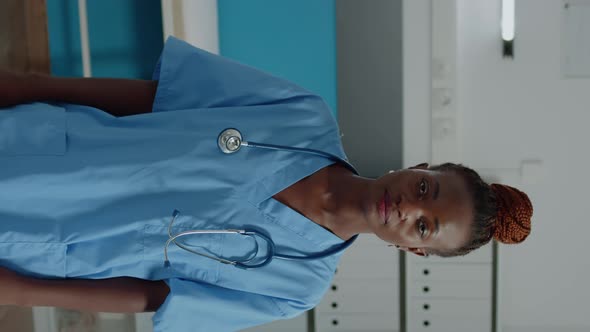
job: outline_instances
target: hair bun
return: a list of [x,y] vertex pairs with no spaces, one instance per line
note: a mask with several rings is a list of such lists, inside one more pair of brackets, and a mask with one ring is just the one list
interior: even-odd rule
[[493,237],[498,241],[507,244],[515,244],[524,241],[531,231],[531,220],[533,213],[533,206],[527,195],[523,192],[515,188],[506,185],[496,184],[492,184],[490,189],[495,193],[497,202],[497,210],[494,233]]

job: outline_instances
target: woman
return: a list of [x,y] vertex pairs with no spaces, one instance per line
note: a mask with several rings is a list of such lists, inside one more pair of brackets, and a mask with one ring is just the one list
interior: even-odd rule
[[[403,250],[420,255],[435,254],[443,256],[463,255],[495,238],[505,242],[521,242],[529,233],[532,207],[526,195],[511,187],[484,184],[475,172],[452,163],[433,167],[422,165],[388,174],[376,180],[363,178],[346,162],[336,123],[322,99],[290,83],[195,48],[172,37],[167,42],[152,81],[93,79],[62,79],[4,74],[1,89],[5,105],[19,104],[0,112],[0,186],[6,189],[0,193],[0,263],[2,269],[0,295],[4,304],[57,306],[94,311],[128,312],[155,311],[154,331],[234,331],[273,320],[292,317],[317,305],[328,287],[343,249],[360,233],[372,233]],[[249,229],[272,239],[279,254],[316,259],[296,260],[275,259],[258,269],[242,269],[185,251],[173,243],[163,252],[169,238],[183,232],[191,230]],[[183,238],[180,244],[198,252],[259,265],[272,250],[259,238],[227,234],[201,234]],[[218,143],[219,134],[228,128],[239,129],[245,140],[322,151],[332,156],[248,147],[232,154],[221,153]],[[54,102],[27,104],[34,101]]]

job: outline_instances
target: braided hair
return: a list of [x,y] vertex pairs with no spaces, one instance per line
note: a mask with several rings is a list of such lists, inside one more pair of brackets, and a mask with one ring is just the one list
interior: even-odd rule
[[486,244],[493,238],[501,243],[512,244],[523,242],[530,233],[533,208],[527,195],[516,188],[499,184],[488,185],[474,170],[460,164],[445,163],[439,165],[431,166],[429,170],[444,172],[452,172],[463,178],[466,184],[468,192],[472,198],[474,211],[473,221],[471,227],[471,233],[469,241],[460,248],[449,251],[429,250],[430,254],[445,257],[462,256]]

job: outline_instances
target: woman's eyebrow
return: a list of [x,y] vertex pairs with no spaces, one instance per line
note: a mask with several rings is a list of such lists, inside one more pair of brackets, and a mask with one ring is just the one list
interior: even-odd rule
[[436,180],[435,179],[435,184],[433,194],[433,200],[436,200],[438,198],[440,189],[440,185],[438,181]]

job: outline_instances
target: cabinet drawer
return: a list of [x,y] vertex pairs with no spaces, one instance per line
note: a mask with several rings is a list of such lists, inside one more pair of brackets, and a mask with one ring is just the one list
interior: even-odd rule
[[485,282],[490,286],[492,277],[492,268],[491,264],[415,264],[412,268],[412,279],[415,280],[428,281],[432,280],[441,281],[475,281],[479,280]]
[[[412,298],[408,313],[408,331],[417,332],[435,331],[437,332],[450,331],[471,332],[475,331],[480,332],[490,331],[492,318],[491,299],[485,300],[435,300]],[[426,304],[428,309],[424,310]]]
[[343,254],[338,267],[336,275],[340,276],[362,278],[399,278],[399,253],[385,246],[357,246],[355,245]]
[[337,268],[335,277],[355,278],[372,279],[392,278],[399,279],[400,276],[398,260],[392,257],[385,257],[379,260],[362,259],[356,260],[348,260],[343,258]]
[[329,313],[394,313],[399,314],[399,280],[391,279],[384,279],[377,282],[374,280],[365,280],[347,279],[340,282],[335,280],[324,297],[321,303],[318,305],[317,310]]
[[316,332],[357,332],[361,331],[366,332],[395,332],[399,331],[399,313],[381,314],[348,314],[344,315],[336,314],[324,314],[316,313]]
[[408,309],[408,314],[411,319],[419,320],[428,319],[431,317],[439,316],[454,319],[459,319],[465,317],[470,317],[479,320],[491,317],[491,310],[492,301],[491,299],[479,300],[455,300],[439,299],[417,298],[411,298]]
[[491,298],[491,280],[478,280],[476,281],[438,281],[434,282],[422,281],[414,281],[409,283],[409,295],[413,297],[443,298],[456,299],[486,299]]
[[463,316],[452,319],[442,316],[432,316],[427,319],[408,321],[408,331],[415,332],[487,332],[491,331],[491,317],[484,319],[475,319],[468,316]]

